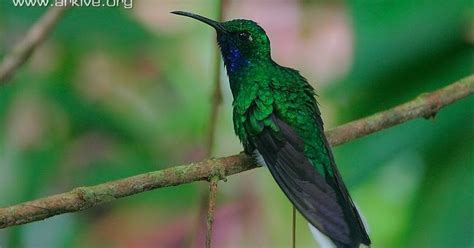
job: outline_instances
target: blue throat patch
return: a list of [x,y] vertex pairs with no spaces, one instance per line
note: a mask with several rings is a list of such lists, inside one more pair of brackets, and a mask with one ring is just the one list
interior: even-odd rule
[[226,66],[229,73],[233,73],[239,69],[251,63],[244,57],[239,49],[235,47],[228,47],[230,48],[224,50],[223,54],[224,62]]

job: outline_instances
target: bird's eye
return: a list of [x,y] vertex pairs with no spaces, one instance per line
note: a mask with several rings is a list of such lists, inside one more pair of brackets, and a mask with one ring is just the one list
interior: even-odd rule
[[252,41],[253,40],[251,35],[249,33],[245,32],[241,32],[240,34],[239,32],[239,38],[242,40],[248,41]]

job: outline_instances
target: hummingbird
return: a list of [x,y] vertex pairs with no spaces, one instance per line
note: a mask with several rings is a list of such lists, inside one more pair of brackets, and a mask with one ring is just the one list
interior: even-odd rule
[[214,28],[217,34],[217,40],[228,76],[233,99],[233,121],[235,133],[241,141],[245,153],[254,157],[259,164],[267,167],[276,182],[287,197],[306,220],[321,233],[325,235],[337,247],[358,247],[362,244],[369,246],[371,242],[357,209],[352,200],[337,168],[331,149],[324,132],[323,124],[314,89],[298,71],[278,64],[271,57],[270,41],[263,28],[252,20],[238,19],[220,22],[192,13],[181,11],[174,11],[170,13],[196,19]]

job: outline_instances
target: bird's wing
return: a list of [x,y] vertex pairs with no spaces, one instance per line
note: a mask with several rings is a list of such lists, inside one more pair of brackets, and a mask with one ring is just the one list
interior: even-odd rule
[[[255,147],[264,160],[277,183],[286,195],[304,217],[314,226],[333,240],[338,247],[353,247],[364,241],[365,230],[361,230],[355,218],[359,218],[355,209],[340,178],[329,180],[327,175],[322,176],[305,154],[305,143],[295,130],[282,119],[275,114],[271,114],[266,120],[266,124],[262,122],[260,133],[251,136]],[[332,177],[340,177],[334,163],[330,166],[325,165],[325,170],[331,170]],[[326,141],[327,149],[330,149]]]

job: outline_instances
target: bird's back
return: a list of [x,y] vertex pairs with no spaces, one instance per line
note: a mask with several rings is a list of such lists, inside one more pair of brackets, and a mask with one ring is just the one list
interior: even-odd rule
[[251,70],[246,77],[240,77],[238,94],[234,95],[234,125],[236,133],[241,140],[247,153],[252,154],[258,153],[264,160],[276,181],[288,197],[306,219],[340,247],[354,247],[360,243],[371,244],[357,211],[338,172],[330,147],[324,134],[323,124],[317,104],[313,88],[307,82],[297,71],[274,64],[260,69],[255,77],[251,76]]

